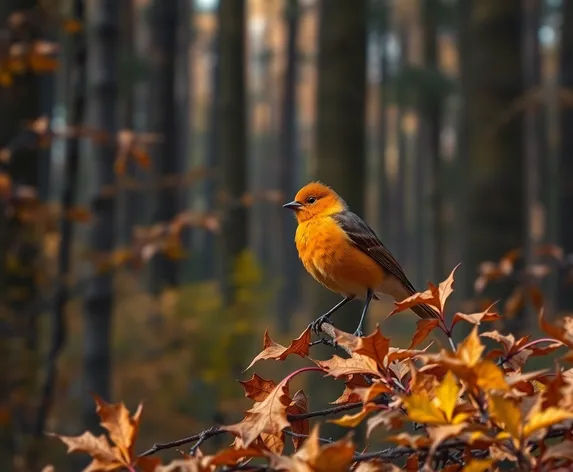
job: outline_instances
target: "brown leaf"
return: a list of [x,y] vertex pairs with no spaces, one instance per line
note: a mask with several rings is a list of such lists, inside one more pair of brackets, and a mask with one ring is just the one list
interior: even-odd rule
[[334,355],[331,359],[323,361],[314,360],[316,364],[323,369],[330,375],[336,378],[357,374],[365,374],[380,377],[376,362],[371,358],[354,352],[351,358],[344,358]]
[[371,436],[371,432],[375,429],[380,426],[384,426],[386,430],[391,429],[397,429],[401,427],[403,422],[404,416],[400,410],[396,409],[397,410],[386,410],[379,413],[371,417],[367,421],[367,437]]
[[84,452],[91,456],[92,461],[86,470],[99,471],[111,471],[130,464],[123,459],[123,458],[118,448],[110,445],[104,434],[97,437],[87,430],[82,435],[74,437],[58,435],[50,432],[50,435],[58,438],[68,446],[68,453],[75,452]]
[[353,414],[346,414],[339,418],[327,421],[335,424],[339,426],[346,427],[354,428],[360,424],[366,417],[371,412],[380,409],[375,405],[371,403],[363,406],[362,410],[357,413]]
[[[293,396],[291,404],[287,410],[287,414],[304,414],[308,412],[308,402],[307,397],[302,390],[298,390]],[[291,422],[291,430],[295,433],[303,435],[308,435],[310,428],[309,418]],[[299,437],[292,437],[292,439],[295,451],[299,449],[303,441],[303,439]]]
[[250,368],[258,361],[262,359],[284,360],[289,354],[295,354],[304,358],[308,356],[311,337],[311,331],[308,327],[299,337],[292,341],[288,347],[285,347],[272,340],[268,334],[268,330],[265,331],[264,340],[263,351],[256,356],[246,370]]
[[138,430],[141,412],[142,412],[142,405],[140,404],[134,416],[131,418],[129,412],[123,403],[113,404],[108,404],[98,396],[93,394],[96,404],[96,412],[101,419],[101,424],[109,433],[110,438],[120,451],[126,463],[131,463],[133,460],[133,449]]
[[138,457],[135,463],[137,470],[143,472],[156,472],[157,468],[161,466],[161,461],[159,458],[146,456],[144,457]]
[[435,319],[420,319],[417,323],[417,328],[411,343],[408,349],[412,349],[426,339],[430,332],[436,328],[439,324],[441,320]]
[[428,434],[432,442],[430,450],[430,455],[433,455],[441,443],[447,439],[458,435],[468,426],[467,423],[462,423],[458,424],[452,424],[429,427],[427,428]]
[[561,325],[557,326],[546,322],[543,316],[543,310],[540,310],[539,315],[539,320],[540,328],[549,335],[557,340],[562,342],[570,348],[573,349],[573,317],[564,316],[561,320]]
[[345,389],[341,396],[333,402],[330,403],[335,404],[342,404],[360,402],[361,398],[359,394],[355,391],[355,389],[369,386],[365,379],[362,375],[352,375],[345,383]]
[[156,468],[154,472],[210,472],[214,469],[209,466],[204,466],[202,458],[194,457],[183,459],[174,460],[169,464],[164,466],[160,466]]
[[263,457],[264,453],[259,447],[238,448],[228,447],[230,448],[223,449],[219,451],[214,455],[206,458],[203,462],[210,466],[232,466],[245,459],[256,457]]
[[285,380],[281,381],[263,401],[255,403],[252,408],[247,411],[244,419],[240,422],[236,424],[222,427],[223,429],[232,433],[240,439],[244,447],[249,447],[263,432],[277,437],[281,436],[282,430],[291,425],[287,419],[287,409],[291,403],[288,390],[288,376]]
[[483,322],[489,322],[501,319],[498,313],[490,311],[491,307],[486,310],[478,313],[468,314],[461,313],[459,312],[455,314],[453,320],[452,327],[456,325],[459,321],[463,320],[475,325],[479,325]]
[[377,325],[375,333],[365,337],[359,338],[358,344],[354,351],[357,354],[361,354],[374,360],[381,367],[385,366],[384,362],[389,352],[390,346],[390,339],[383,336],[378,326]]
[[245,396],[257,402],[263,401],[276,386],[276,383],[272,380],[268,380],[264,379],[256,374],[252,375],[251,379],[244,381],[239,381],[245,390]]

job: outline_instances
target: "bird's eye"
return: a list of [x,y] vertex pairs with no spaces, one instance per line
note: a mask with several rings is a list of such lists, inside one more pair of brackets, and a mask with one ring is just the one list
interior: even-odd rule
[[307,203],[312,204],[314,204],[316,202],[316,198],[311,196],[307,199]]

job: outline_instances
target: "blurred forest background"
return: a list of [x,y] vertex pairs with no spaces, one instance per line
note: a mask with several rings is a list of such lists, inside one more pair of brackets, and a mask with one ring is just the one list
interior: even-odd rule
[[[497,300],[508,328],[525,334],[537,329],[534,308],[544,304],[549,317],[572,310],[573,220],[573,0],[3,0],[0,4],[0,463],[3,470],[38,470],[47,462],[72,471],[77,465],[45,431],[71,435],[99,428],[90,390],[111,401],[124,400],[131,410],[143,399],[146,411],[139,442],[141,448],[191,434],[210,424],[238,420],[245,404],[238,380],[252,375],[241,372],[260,349],[264,329],[285,344],[337,300],[302,271],[293,243],[295,224],[291,213],[281,208],[308,180],[319,179],[335,188],[392,250],[417,288],[444,280],[458,261],[455,300],[467,312],[478,311]],[[405,315],[384,323],[381,330],[398,345],[415,329],[415,317]],[[356,302],[334,320],[338,327],[354,330],[360,308]],[[387,300],[371,307],[370,330],[392,309]],[[329,382],[321,379],[309,402],[317,401]]]

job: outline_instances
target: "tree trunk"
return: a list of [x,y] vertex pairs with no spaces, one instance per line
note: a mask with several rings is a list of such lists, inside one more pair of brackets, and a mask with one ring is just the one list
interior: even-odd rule
[[[523,127],[524,173],[523,191],[524,235],[524,263],[526,267],[532,267],[536,262],[536,248],[542,243],[545,227],[541,227],[540,216],[541,212],[540,185],[539,177],[541,170],[539,163],[539,119],[541,106],[535,102],[535,106],[529,106],[524,110]],[[541,0],[522,0],[522,63],[523,89],[526,94],[540,87],[540,59],[538,37],[541,9]],[[528,304],[524,316],[532,317],[536,315],[532,306]]]
[[[297,68],[297,46],[299,23],[299,0],[289,0],[286,5],[285,16],[287,31],[286,60],[285,72],[283,80],[282,103],[282,123],[279,140],[280,172],[279,176],[280,188],[285,197],[285,202],[293,198],[297,191],[299,158],[296,134],[297,110],[296,102]],[[301,268],[294,243],[294,236],[296,229],[296,220],[287,212],[282,212],[279,222],[280,227],[277,232],[283,243],[278,245],[280,258],[279,271],[283,281],[280,292],[277,312],[278,318],[278,327],[281,332],[288,332],[290,328],[290,320],[297,307],[300,306],[300,282]]]
[[[87,65],[87,125],[105,134],[110,138],[107,142],[90,141],[90,154],[86,164],[90,166],[90,173],[93,184],[91,202],[93,221],[89,237],[90,247],[96,256],[105,257],[110,255],[114,247],[114,198],[100,195],[101,187],[113,184],[115,179],[113,168],[115,153],[114,145],[117,129],[118,58],[119,45],[119,22],[120,4],[115,0],[91,0],[86,3]],[[92,399],[86,392],[94,392],[109,401],[111,396],[111,336],[113,301],[113,280],[112,273],[108,271],[104,272],[94,264],[92,274],[86,286],[84,306],[85,319],[84,362],[85,395],[83,397],[83,411],[84,429],[92,431],[99,431],[99,420],[95,412]]]
[[[571,216],[571,210],[573,206],[573,120],[573,108],[569,106],[561,106],[561,153],[559,165],[559,199],[558,204],[559,212],[558,219],[560,223],[559,234],[559,243],[571,261],[573,250],[573,222]],[[570,93],[573,88],[573,2],[566,0],[563,4],[563,19],[560,62],[561,70],[561,89],[566,90]],[[563,311],[573,311],[573,289],[570,283],[566,283],[566,276],[573,270],[570,264],[563,273],[559,283],[558,296],[558,308]]]
[[[351,2],[343,0],[322,0],[320,15],[317,98],[316,145],[316,173],[314,177],[331,186],[345,199],[351,209],[363,217],[364,209],[365,168],[366,164],[365,150],[366,34],[366,0]],[[315,288],[316,302],[311,316],[315,317],[326,311],[338,301],[341,296],[332,294],[323,287],[313,282]],[[335,323],[338,328],[353,332],[357,325],[360,312],[359,304],[352,303],[347,309],[336,314]]]
[[223,198],[224,219],[221,234],[222,273],[223,277],[222,284],[225,301],[230,304],[234,299],[234,291],[232,285],[232,277],[235,259],[247,248],[247,211],[240,199],[245,193],[247,189],[246,110],[245,59],[245,37],[246,5],[245,0],[220,0],[219,9],[219,34],[218,83],[219,87],[217,99],[217,162],[221,171],[220,186],[220,194]]
[[[179,0],[175,1],[154,0],[150,6],[151,29],[151,50],[150,54],[151,68],[151,88],[150,130],[162,136],[160,142],[155,144],[152,159],[155,175],[159,182],[167,176],[179,173],[182,168],[180,161],[184,157],[178,155],[178,138],[182,130],[176,119],[177,115],[175,88],[176,71],[177,33],[178,20],[181,14]],[[149,272],[151,293],[157,294],[166,286],[175,286],[179,278],[178,263],[159,252],[153,259]],[[171,221],[180,209],[179,187],[173,185],[167,186],[161,185],[156,194],[153,216],[154,223]]]
[[[440,154],[440,137],[442,125],[442,105],[441,96],[427,94],[422,99],[422,108],[421,112],[422,124],[422,133],[425,139],[425,144],[422,151],[423,155],[422,160],[429,160],[423,180],[425,184],[424,201],[430,202],[426,207],[429,211],[424,211],[422,217],[427,224],[422,225],[429,232],[423,231],[425,241],[430,240],[430,245],[424,242],[424,253],[431,253],[425,259],[430,261],[432,280],[436,281],[441,280],[447,275],[444,266],[442,206],[442,172]],[[426,0],[423,4],[423,43],[424,65],[426,70],[437,76],[439,70],[437,34],[438,21],[437,14],[439,0]]]
[[[468,26],[468,47],[473,60],[467,60],[464,72],[468,127],[467,141],[469,152],[467,173],[468,183],[467,230],[465,263],[470,271],[469,283],[473,284],[479,263],[488,260],[498,260],[508,251],[522,246],[524,221],[523,212],[523,158],[522,126],[519,120],[504,122],[500,119],[523,93],[521,70],[521,13],[519,0],[509,0],[502,2],[495,0],[481,0],[472,4],[473,9],[479,8],[480,14],[471,14]],[[502,298],[508,294],[514,284],[508,283],[495,283],[487,292],[494,298]]]

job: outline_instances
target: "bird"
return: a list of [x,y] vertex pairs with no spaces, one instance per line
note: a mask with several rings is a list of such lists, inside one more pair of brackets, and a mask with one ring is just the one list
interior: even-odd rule
[[[379,295],[387,295],[398,301],[403,300],[417,292],[405,274],[400,264],[367,223],[360,217],[351,211],[345,201],[330,187],[320,182],[310,182],[298,191],[293,201],[284,204],[283,208],[293,211],[298,223],[295,236],[295,242],[299,257],[306,270],[317,281],[331,291],[340,294],[345,298],[310,324],[313,331],[318,333],[322,324],[326,322],[331,323],[331,316],[340,308],[355,298],[366,300],[354,336],[363,336],[363,327],[367,312],[372,300],[380,300]],[[437,312],[429,305],[421,304],[411,308],[421,319],[438,318]]]

